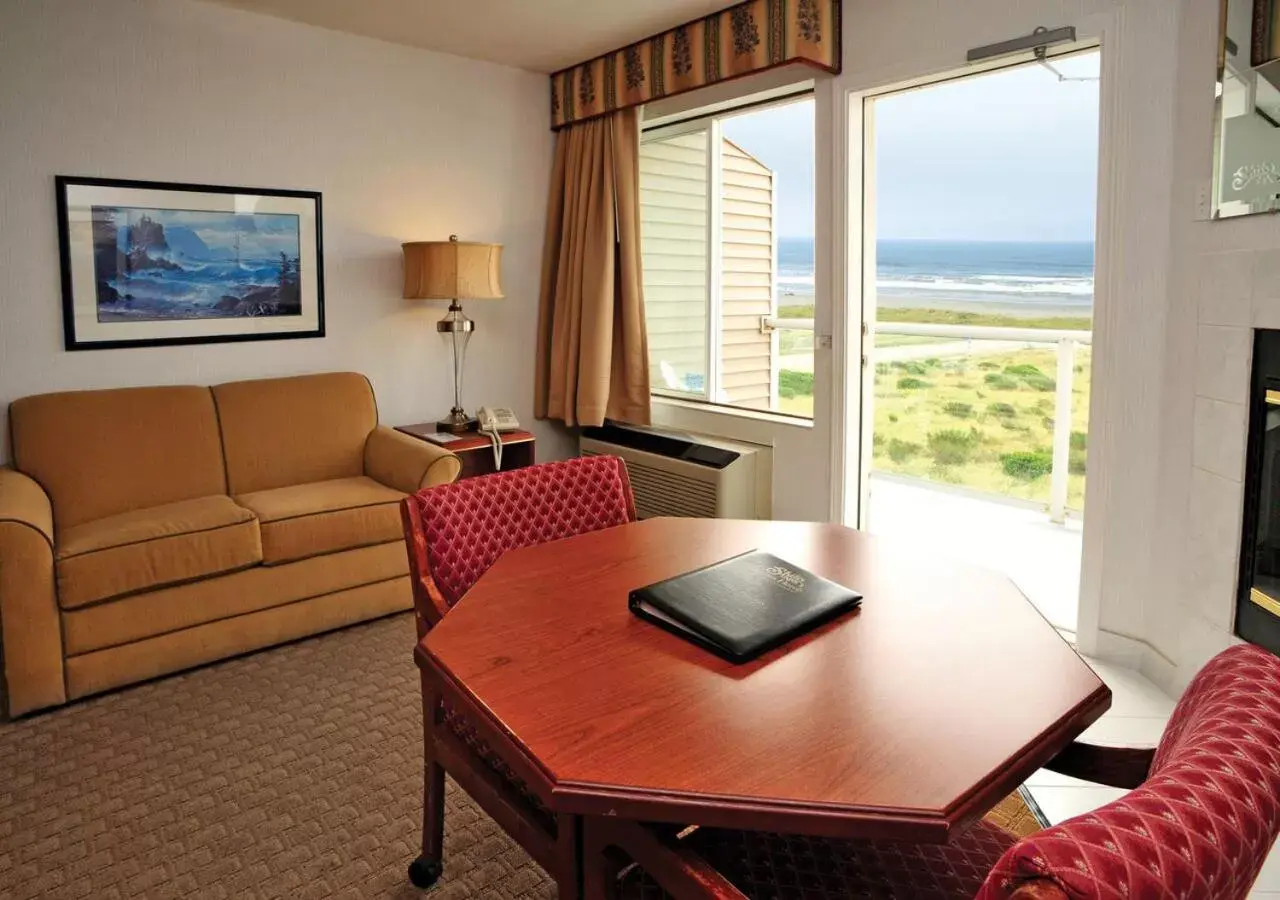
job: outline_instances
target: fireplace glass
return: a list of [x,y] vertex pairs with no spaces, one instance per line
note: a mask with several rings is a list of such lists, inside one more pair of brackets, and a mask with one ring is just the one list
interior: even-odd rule
[[1247,450],[1240,578],[1236,631],[1243,638],[1280,653],[1280,331],[1259,330],[1255,336],[1249,436]]

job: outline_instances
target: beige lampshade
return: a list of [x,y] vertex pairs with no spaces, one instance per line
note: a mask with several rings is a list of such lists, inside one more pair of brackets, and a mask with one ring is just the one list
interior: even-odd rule
[[402,244],[404,259],[404,298],[409,299],[475,300],[503,298],[500,276],[502,246],[497,244],[461,242],[454,235],[448,241],[411,242]]

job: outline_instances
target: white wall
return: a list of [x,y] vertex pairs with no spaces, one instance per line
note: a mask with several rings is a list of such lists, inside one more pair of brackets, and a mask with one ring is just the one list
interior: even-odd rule
[[1235,640],[1232,636],[1240,533],[1252,327],[1280,328],[1280,220],[1273,216],[1254,216],[1218,222],[1197,221],[1194,216],[1198,188],[1208,186],[1212,162],[1213,92],[1217,28],[1215,4],[1187,1],[1179,49],[1182,62],[1178,84],[1177,153],[1173,182],[1173,290],[1170,297],[1169,346],[1161,471],[1164,499],[1156,538],[1165,549],[1162,581],[1157,582],[1146,610],[1147,666],[1178,690],[1205,661]]
[[[53,390],[163,383],[198,383],[338,369],[362,370],[374,382],[384,423],[430,420],[452,405],[446,353],[433,328],[445,305],[401,300],[400,242],[448,237],[504,243],[505,300],[467,305],[478,326],[468,362],[464,401],[471,409],[483,403],[509,405],[539,432],[541,457],[567,456],[573,445],[553,426],[532,422],[532,376],[538,283],[551,150],[545,76],[333,32],[186,0],[5,0],[0,5],[0,415],[14,397]],[[63,351],[53,177],[57,174],[317,190],[323,193],[327,335],[324,339],[67,353]]]

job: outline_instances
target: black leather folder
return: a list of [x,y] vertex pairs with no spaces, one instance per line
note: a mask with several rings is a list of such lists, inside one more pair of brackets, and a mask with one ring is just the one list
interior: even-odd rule
[[863,598],[858,592],[811,573],[768,553],[755,550],[631,591],[628,605],[634,614],[735,663],[746,662],[858,606]]

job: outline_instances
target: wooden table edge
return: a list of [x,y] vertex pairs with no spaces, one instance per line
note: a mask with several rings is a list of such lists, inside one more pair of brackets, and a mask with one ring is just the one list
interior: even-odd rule
[[1112,691],[1100,678],[1100,685],[1095,691],[1077,705],[1053,727],[1047,730],[1026,750],[1007,765],[994,777],[976,786],[948,809],[948,816],[957,832],[962,832],[980,819],[1002,799],[1011,793],[1098,720],[1111,707]]
[[1104,714],[1110,706],[1112,694],[1105,682],[992,778],[974,787],[940,814],[908,809],[869,808],[816,801],[795,801],[682,792],[676,793],[649,788],[623,787],[559,780],[552,785],[553,808],[571,814],[768,831],[801,833],[833,837],[901,840],[922,843],[945,843],[975,823]]
[[448,698],[468,719],[477,730],[491,745],[496,745],[511,752],[498,752],[503,759],[551,809],[555,776],[500,720],[485,704],[481,701],[450,671],[446,665],[432,654],[424,638],[415,647],[414,658],[425,678],[434,681],[441,691],[442,697]]
[[883,838],[886,824],[894,825],[894,839],[924,843],[945,843],[951,828],[945,818],[909,810],[875,810],[815,802],[796,802],[716,795],[701,795],[684,792],[673,794],[641,788],[624,788],[559,781],[552,789],[556,809],[574,815],[667,823],[842,838]]

